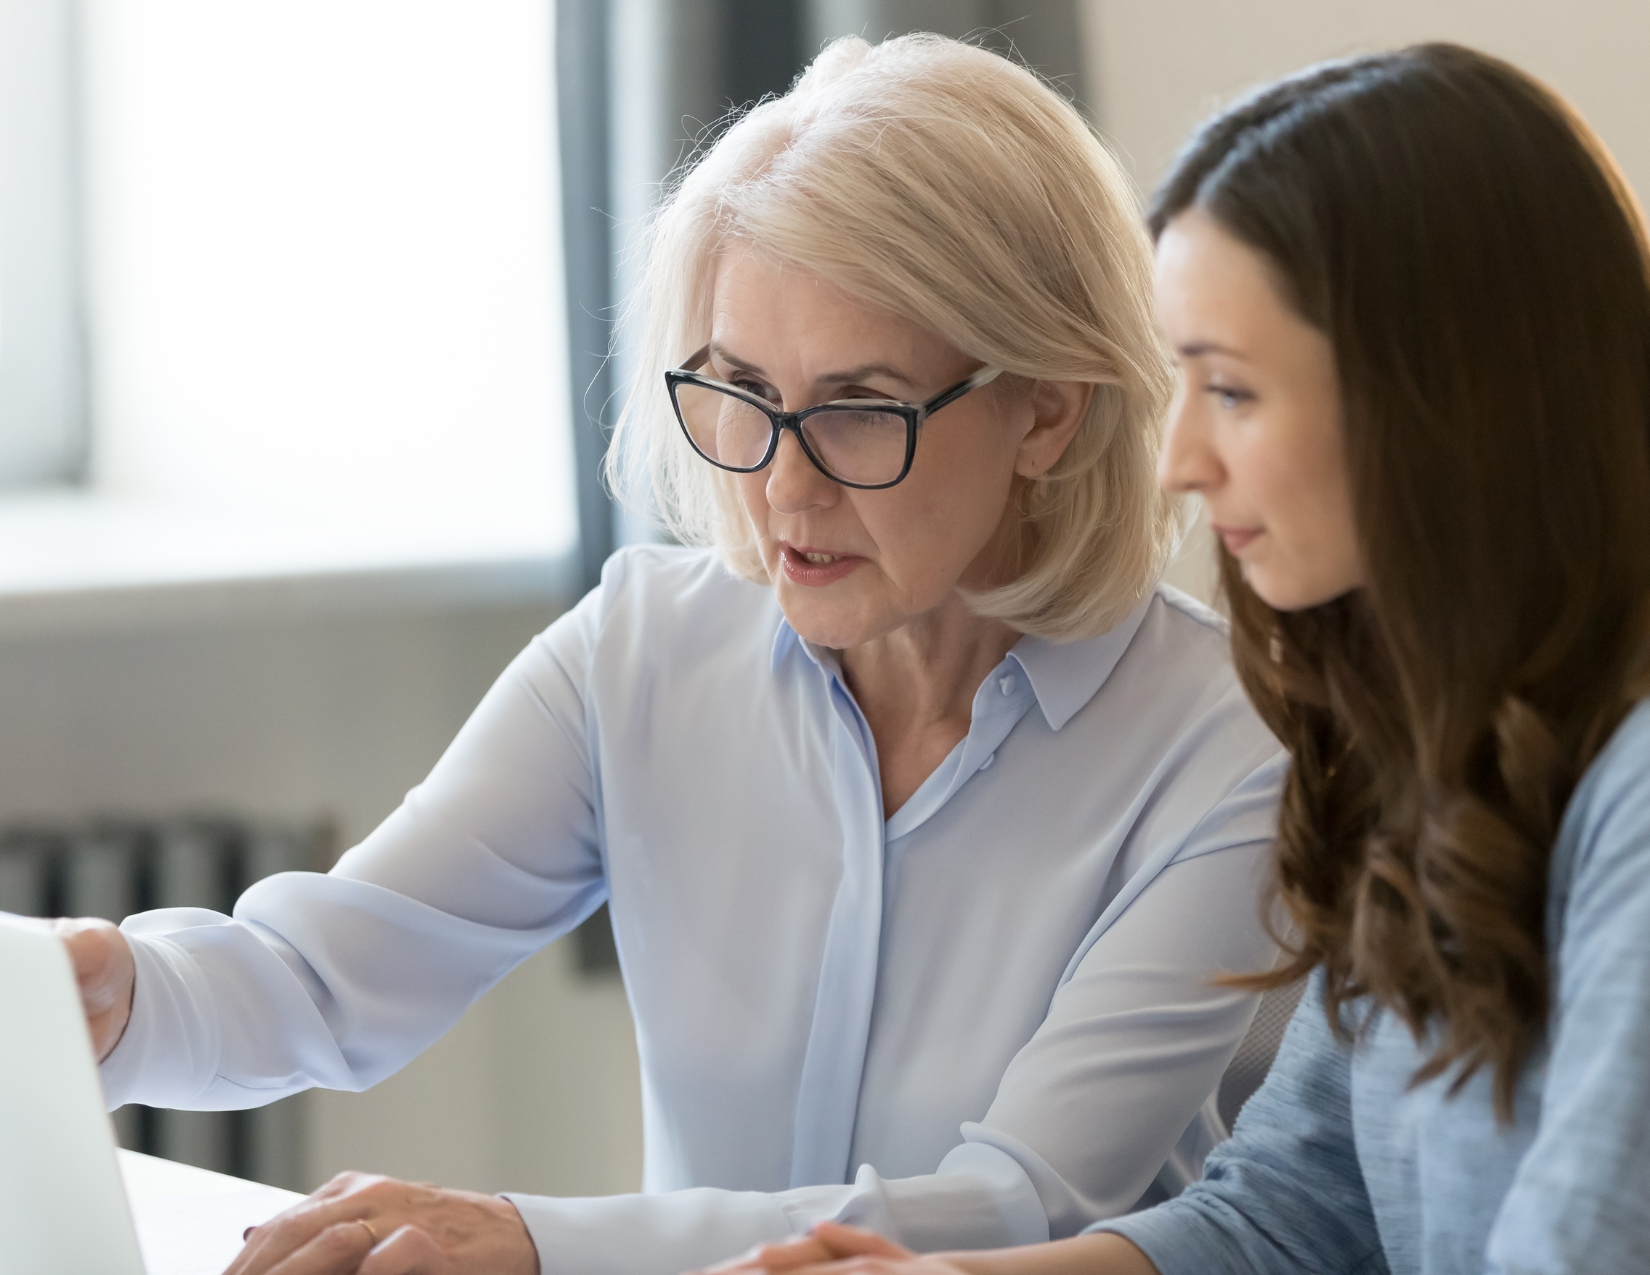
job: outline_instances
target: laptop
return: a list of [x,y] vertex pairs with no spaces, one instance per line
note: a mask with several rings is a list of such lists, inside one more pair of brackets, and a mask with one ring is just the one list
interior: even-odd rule
[[[0,1271],[47,1275],[183,1275],[221,1271],[238,1249],[242,1227],[264,1221],[301,1196],[117,1149],[67,952],[46,922],[0,913]],[[138,1194],[143,1245],[128,1201],[128,1181]]]

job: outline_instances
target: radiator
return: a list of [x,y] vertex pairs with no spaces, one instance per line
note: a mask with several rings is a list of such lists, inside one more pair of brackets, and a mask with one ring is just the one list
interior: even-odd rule
[[[19,826],[0,832],[0,911],[36,916],[95,916],[117,921],[134,912],[160,907],[203,907],[227,913],[244,887],[278,871],[324,869],[331,861],[335,838],[327,825],[300,827],[247,819],[190,817],[167,820],[98,820],[75,826]],[[255,1110],[226,1112],[179,1112],[128,1105],[113,1114],[121,1146],[293,1190],[305,1190],[302,1111],[291,1097]]]

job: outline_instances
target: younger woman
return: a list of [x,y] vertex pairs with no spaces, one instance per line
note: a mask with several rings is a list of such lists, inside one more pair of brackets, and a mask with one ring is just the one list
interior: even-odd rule
[[1237,665],[1252,700],[1292,755],[1277,850],[1277,882],[1298,934],[1293,963],[1266,982],[1312,975],[1272,1074],[1196,1184],[1177,1199],[1058,1244],[904,1264],[892,1245],[839,1227],[751,1262],[774,1270],[857,1253],[852,1269],[1035,1275],[1251,1272],[1612,1272],[1644,1269],[1650,1241],[1650,710],[1646,705],[1650,588],[1650,260],[1641,213],[1601,143],[1559,98],[1510,66],[1460,47],[1431,45],[1321,68],[1266,89],[1207,125],[1183,155],[1154,203],[1159,318],[1186,374],[1160,471],[1169,486],[1202,494],[1220,538]]

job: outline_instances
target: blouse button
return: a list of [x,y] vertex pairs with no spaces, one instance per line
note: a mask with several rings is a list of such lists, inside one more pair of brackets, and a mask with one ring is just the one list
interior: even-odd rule
[[981,772],[990,767],[993,763],[995,759],[995,753],[993,752],[986,757],[980,764],[978,768]]
[[1013,675],[1007,675],[999,679],[999,686],[1001,693],[1005,696],[1010,695],[1013,691],[1017,682]]

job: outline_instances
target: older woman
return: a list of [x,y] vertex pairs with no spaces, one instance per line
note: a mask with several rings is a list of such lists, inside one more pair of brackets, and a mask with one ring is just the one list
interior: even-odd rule
[[446,1270],[670,1272],[831,1219],[868,1224],[917,1247],[995,1245],[1068,1235],[1136,1204],[1168,1161],[1166,1190],[1194,1170],[1219,1125],[1201,1114],[1253,1011],[1253,996],[1210,985],[1215,972],[1266,967],[1275,955],[1253,902],[1274,823],[1281,755],[1238,689],[1215,617],[1155,581],[1176,529],[1152,466],[1171,379],[1151,322],[1149,249],[1125,178],[1068,104],[1022,69],[979,49],[933,38],[832,45],[788,96],[746,114],[686,177],[654,227],[647,368],[615,443],[617,478],[642,485],[683,547],[637,547],[614,556],[599,588],[530,645],[494,687],[424,785],[328,875],[283,874],[248,890],[234,916],[163,911],[73,932],[110,1101],[184,1107],[252,1106],[311,1085],[360,1090],[404,1065],[512,967],[609,901],[637,1030],[644,1081],[647,1194],[598,1200],[484,1197],[347,1175],[253,1238],[235,1270]]

